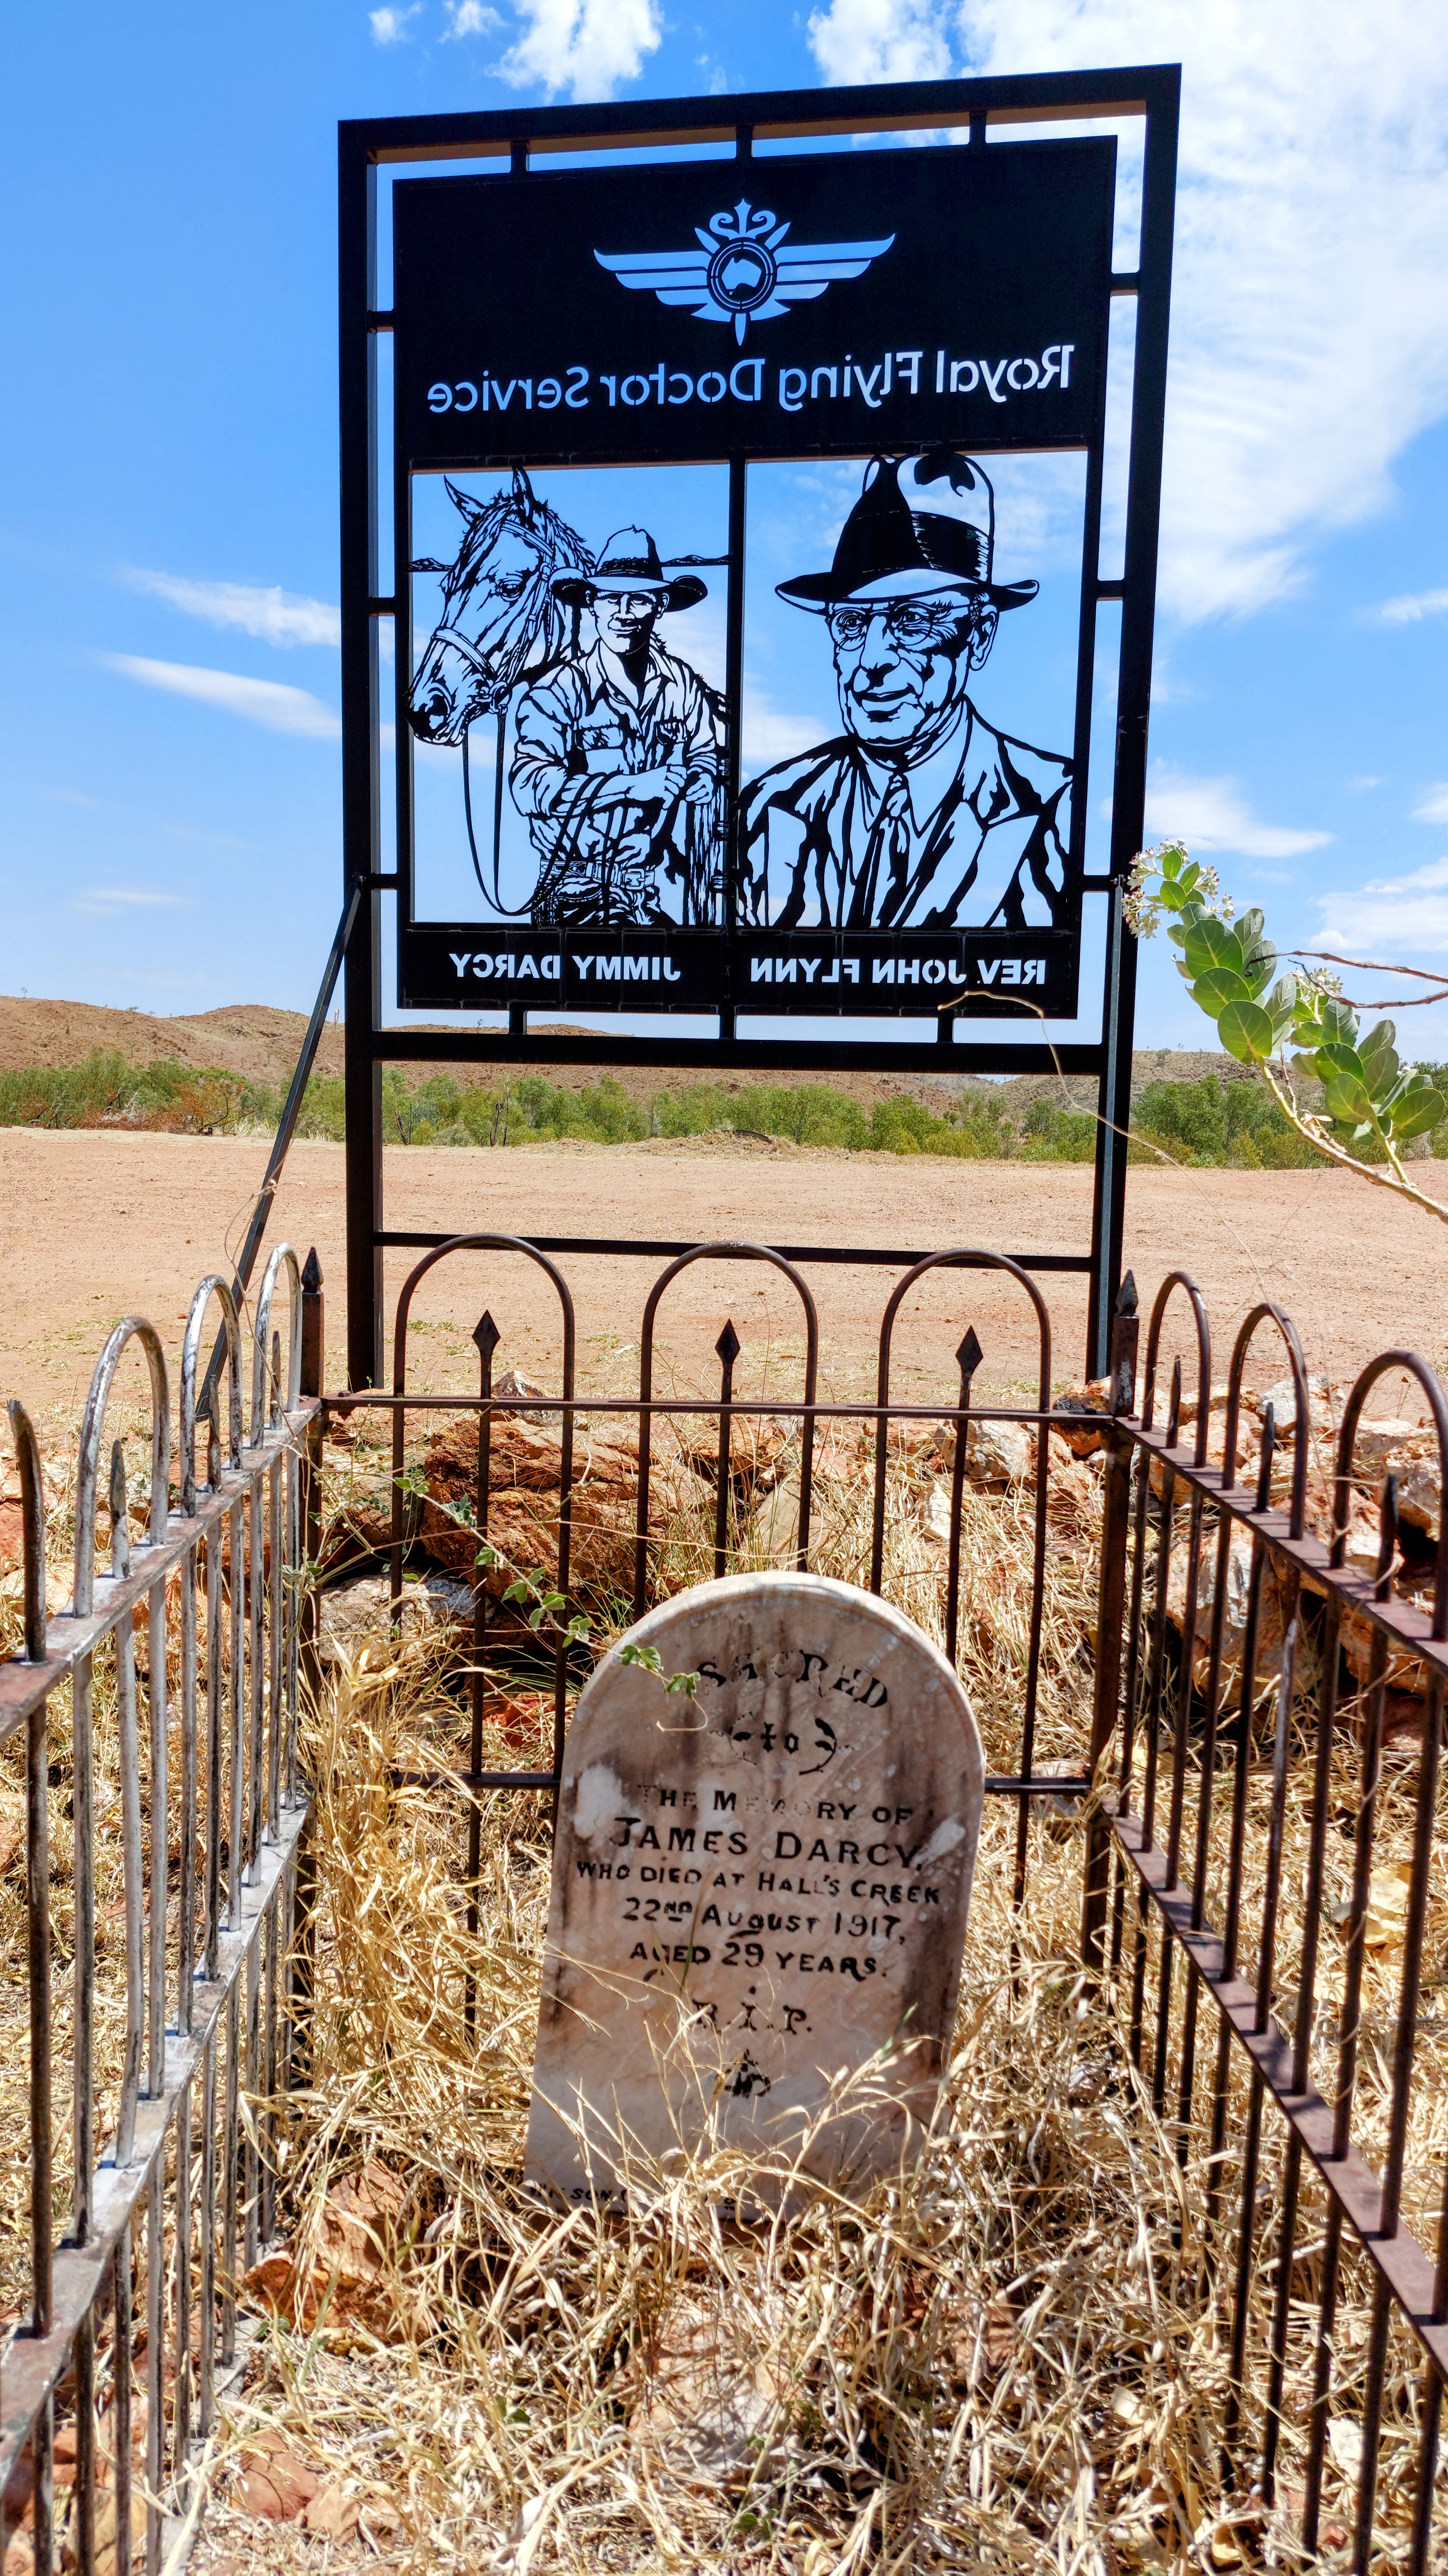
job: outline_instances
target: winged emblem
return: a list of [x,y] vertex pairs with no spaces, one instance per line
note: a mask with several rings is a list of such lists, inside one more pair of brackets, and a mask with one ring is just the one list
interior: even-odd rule
[[736,340],[742,344],[750,321],[763,321],[785,314],[793,302],[818,298],[835,281],[860,277],[893,243],[894,235],[871,241],[811,244],[787,243],[790,224],[742,199],[735,207],[714,214],[707,229],[696,226],[697,249],[614,254],[594,250],[595,260],[629,289],[653,292],[665,306],[692,308],[697,319],[733,324]]

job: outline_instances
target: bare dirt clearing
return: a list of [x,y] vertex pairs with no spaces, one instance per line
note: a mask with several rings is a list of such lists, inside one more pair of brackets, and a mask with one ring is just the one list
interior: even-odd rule
[[[389,1227],[683,1241],[746,1236],[754,1241],[1082,1252],[1090,1239],[1091,1169],[847,1153],[713,1137],[618,1148],[565,1143],[502,1152],[396,1149],[385,1157]],[[0,1382],[40,1411],[78,1409],[105,1331],[125,1312],[149,1314],[175,1357],[189,1288],[206,1269],[229,1269],[265,1167],[264,1143],[117,1132],[0,1130]],[[1173,1265],[1191,1270],[1204,1289],[1220,1335],[1262,1297],[1282,1303],[1299,1323],[1310,1365],[1342,1378],[1383,1347],[1407,1344],[1448,1369],[1444,1292],[1448,1242],[1438,1224],[1343,1174],[1133,1169],[1127,1192],[1127,1255],[1146,1299]],[[421,1388],[473,1388],[477,1360],[466,1338],[486,1301],[505,1336],[500,1359],[547,1383],[557,1350],[556,1313],[536,1271],[479,1256],[442,1265],[418,1296],[410,1382]],[[660,1315],[660,1359],[674,1383],[718,1381],[712,1345],[728,1310],[745,1346],[737,1384],[795,1392],[803,1332],[789,1284],[762,1270],[700,1265],[681,1280]],[[968,1320],[986,1352],[980,1391],[1023,1385],[1034,1372],[1034,1332],[1020,1292],[1003,1282],[957,1278],[922,1291],[917,1323],[897,1336],[896,1395],[924,1400],[954,1387],[953,1353]],[[573,1257],[566,1265],[577,1307],[581,1383],[594,1392],[623,1393],[635,1382],[640,1309],[661,1263],[655,1256],[619,1261]],[[345,1366],[342,1148],[302,1142],[289,1157],[268,1240],[317,1246],[328,1287],[328,1384],[341,1384]],[[820,1314],[824,1391],[856,1392],[872,1383],[878,1319],[896,1273],[852,1266],[809,1271]],[[1084,1342],[1085,1282],[1071,1274],[1041,1277],[1054,1323],[1053,1375],[1058,1383],[1080,1374]],[[389,1300],[415,1255],[387,1254]]]

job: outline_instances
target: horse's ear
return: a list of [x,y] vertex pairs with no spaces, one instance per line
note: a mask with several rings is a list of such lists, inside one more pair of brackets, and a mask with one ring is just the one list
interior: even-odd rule
[[514,500],[523,511],[530,524],[536,516],[537,502],[530,480],[524,469],[515,465],[512,476]]
[[423,558],[413,562],[410,568],[413,573],[444,574],[451,568],[435,558]]
[[448,495],[455,507],[471,528],[483,517],[485,506],[463,491],[444,475],[444,484]]

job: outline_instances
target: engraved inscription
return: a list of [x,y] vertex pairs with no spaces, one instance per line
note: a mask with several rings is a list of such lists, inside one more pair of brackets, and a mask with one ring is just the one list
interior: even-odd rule
[[[807,2132],[806,2170],[834,2176],[870,2172],[895,2159],[930,2112],[956,1995],[984,1775],[979,1740],[958,1680],[918,1630],[872,1597],[818,1577],[766,1574],[697,1587],[641,1622],[632,1639],[657,1648],[662,1670],[698,1674],[693,1704],[662,1694],[656,1673],[610,1654],[582,1694],[565,1761],[528,2154],[529,2173],[571,2198],[649,2190],[653,2159],[695,2136],[787,2156]],[[871,2096],[823,2117],[841,2073],[870,2067]]]

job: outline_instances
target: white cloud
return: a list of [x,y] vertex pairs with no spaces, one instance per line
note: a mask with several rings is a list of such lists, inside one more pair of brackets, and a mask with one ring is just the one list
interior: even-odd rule
[[124,574],[130,588],[161,598],[184,613],[221,627],[237,628],[275,646],[306,645],[340,646],[340,611],[335,605],[284,591],[281,587],[198,581],[135,567]]
[[1409,949],[1416,965],[1430,961],[1432,952],[1448,950],[1448,859],[1446,855],[1403,877],[1370,881],[1360,889],[1343,891],[1320,898],[1322,920],[1317,942],[1341,952],[1370,957],[1392,950]]
[[503,23],[499,14],[482,0],[446,0],[449,22],[444,32],[444,40],[494,33]]
[[375,42],[383,46],[405,41],[408,24],[421,13],[421,0],[415,0],[412,7],[380,6],[368,14]]
[[843,85],[885,80],[941,78],[951,69],[949,44],[941,24],[941,12],[924,0],[831,0],[828,9],[814,11],[807,22],[811,47],[826,82]]
[[496,69],[516,87],[542,86],[549,98],[566,88],[574,101],[606,100],[620,83],[638,77],[645,57],[657,50],[662,32],[658,0],[518,0],[519,35]]
[[[1163,602],[1185,619],[1253,611],[1300,585],[1307,552],[1326,534],[1367,520],[1390,500],[1393,461],[1448,405],[1448,13],[1401,0],[1370,10],[1322,7],[1319,0],[963,0],[957,23],[966,67],[989,74],[1182,59],[1184,79],[1162,551]],[[930,34],[920,0],[833,0],[809,22],[815,54],[830,78],[898,77]]]
[[1362,890],[1365,894],[1394,897],[1423,890],[1448,887],[1448,855],[1427,864],[1403,877],[1380,880],[1369,880]]
[[1371,792],[1383,783],[1380,774],[1361,774],[1353,777],[1346,781],[1348,792],[1355,794]]
[[996,558],[999,578],[1013,579],[1017,573],[1079,569],[1082,515],[1086,481],[1086,459],[1080,455],[1037,452],[1019,456],[997,455],[990,459],[988,468],[995,492]]
[[1398,596],[1383,603],[1380,612],[1383,622],[1394,625],[1417,622],[1428,617],[1448,612],[1448,587],[1414,594]]
[[1439,823],[1448,822],[1448,782],[1437,782],[1430,789],[1423,802],[1413,809],[1413,819],[1428,823]]
[[341,737],[340,718],[316,697],[301,689],[228,672],[128,655],[106,653],[98,656],[104,664],[141,684],[211,704],[274,731],[331,740]]
[[156,890],[116,888],[91,888],[83,890],[70,900],[70,908],[84,913],[113,916],[129,907],[156,908],[188,908],[192,899]]
[[741,769],[746,781],[782,761],[808,751],[829,735],[831,728],[809,718],[792,715],[775,707],[764,695],[746,686],[741,741]]
[[1194,852],[1225,851],[1267,860],[1290,858],[1327,843],[1333,837],[1326,832],[1279,827],[1261,821],[1251,811],[1231,777],[1202,778],[1180,772],[1164,764],[1154,764],[1149,776],[1146,800],[1146,831],[1149,842],[1181,837]]

